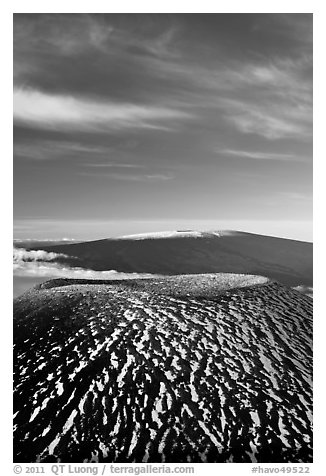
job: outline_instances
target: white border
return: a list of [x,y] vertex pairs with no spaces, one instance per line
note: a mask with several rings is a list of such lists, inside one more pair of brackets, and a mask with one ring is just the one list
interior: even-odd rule
[[[326,30],[325,3],[321,1],[277,0],[271,2],[235,0],[221,3],[204,0],[199,2],[181,1],[121,1],[113,2],[101,0],[79,1],[58,0],[54,2],[46,2],[38,0],[18,0],[9,2],[1,6],[0,24],[1,52],[1,135],[5,145],[2,149],[1,199],[3,220],[5,224],[0,235],[5,264],[2,269],[1,278],[1,289],[5,304],[2,310],[2,340],[0,361],[2,365],[2,387],[1,391],[2,411],[1,439],[2,459],[4,463],[2,475],[12,474],[12,386],[11,382],[12,354],[11,344],[12,340],[11,324],[12,314],[12,265],[11,260],[12,236],[12,13],[179,13],[314,13],[314,152],[314,252],[315,256],[314,315],[314,370],[315,376],[314,393],[315,421],[314,462],[312,468],[311,473],[318,475],[326,474],[323,466],[325,420],[325,360],[322,352],[325,346],[325,327],[326,313],[322,299],[325,283],[324,275],[325,263],[325,210],[326,201],[322,192],[325,187],[325,128],[324,111],[326,104],[324,91],[326,87],[325,68],[325,44],[324,31]],[[251,464],[208,464],[196,465],[196,474],[242,474],[251,474]],[[262,467],[281,466],[265,464]]]

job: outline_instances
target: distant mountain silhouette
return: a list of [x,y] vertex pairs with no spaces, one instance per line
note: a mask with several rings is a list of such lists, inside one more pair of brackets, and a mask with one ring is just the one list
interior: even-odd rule
[[203,232],[184,230],[186,231],[147,234],[113,239],[108,239],[79,243],[73,243],[48,246],[44,244],[35,246],[29,249],[40,249],[68,255],[75,258],[61,258],[60,261],[75,266],[80,266],[95,270],[114,270],[122,272],[139,272],[170,275],[183,274],[214,273],[246,273],[264,276],[290,286],[311,287],[313,278],[312,262],[313,248],[311,243],[234,231]]

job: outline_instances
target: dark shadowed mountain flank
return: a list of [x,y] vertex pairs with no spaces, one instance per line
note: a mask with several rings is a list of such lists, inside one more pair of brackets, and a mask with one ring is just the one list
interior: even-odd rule
[[38,246],[33,248],[65,254],[71,258],[60,258],[60,262],[95,270],[114,270],[122,272],[133,272],[171,275],[184,274],[213,273],[245,273],[262,275],[290,286],[312,286],[312,243],[303,242],[233,231],[208,232],[186,231],[182,232],[161,233],[144,235],[136,235],[129,237],[53,246]]
[[15,374],[14,393],[15,418],[14,447],[14,462],[102,462],[312,462],[312,342],[312,299],[280,284],[260,278],[240,278],[240,287],[228,289],[228,280],[220,286],[215,276],[179,276],[160,279],[111,282],[106,283],[65,280],[56,280],[33,289],[14,301]]

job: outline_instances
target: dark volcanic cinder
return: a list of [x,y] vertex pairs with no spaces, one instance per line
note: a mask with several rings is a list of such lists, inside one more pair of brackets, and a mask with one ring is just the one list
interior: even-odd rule
[[222,287],[215,275],[171,277],[159,279],[101,283],[69,280],[53,281],[32,290],[15,300],[14,308],[15,368],[15,419],[14,462],[21,462],[92,462],[312,462],[311,428],[312,394],[312,299],[286,287],[262,278],[242,277],[238,289],[228,289],[226,275]]

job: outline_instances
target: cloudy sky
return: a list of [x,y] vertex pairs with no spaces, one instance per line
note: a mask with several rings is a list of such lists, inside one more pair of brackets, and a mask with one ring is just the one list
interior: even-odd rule
[[229,228],[311,241],[312,189],[312,14],[37,14],[14,14],[14,217],[16,238],[60,238],[93,239],[139,232],[187,228],[214,229]]

